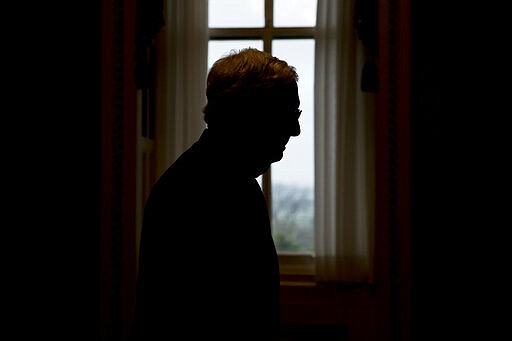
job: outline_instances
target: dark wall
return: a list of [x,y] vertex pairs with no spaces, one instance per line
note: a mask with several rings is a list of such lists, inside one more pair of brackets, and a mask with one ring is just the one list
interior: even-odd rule
[[438,329],[431,325],[436,323],[436,319],[425,315],[427,311],[435,311],[442,305],[437,294],[440,290],[435,259],[441,255],[435,253],[438,238],[443,238],[442,223],[442,200],[444,191],[440,184],[442,165],[439,161],[442,153],[441,134],[444,129],[440,111],[441,91],[440,50],[440,14],[437,7],[432,2],[412,1],[411,6],[411,77],[412,86],[411,91],[411,222],[412,252],[412,324],[411,328],[413,340],[421,340],[427,333]]
[[7,291],[13,305],[6,305],[7,314],[13,322],[5,321],[14,333],[6,338],[69,340],[95,340],[97,331],[99,303],[99,281],[100,157],[100,16],[100,0],[81,2],[18,2],[1,7],[9,25],[2,30],[7,38],[2,40],[3,68],[7,71],[3,80],[5,89],[4,116],[3,130],[9,135],[9,141],[4,146],[13,152],[13,157],[5,158],[4,169],[12,169],[12,176],[4,176],[12,191],[4,197],[12,206],[5,217],[13,236],[4,239],[12,274],[3,273],[13,288]]

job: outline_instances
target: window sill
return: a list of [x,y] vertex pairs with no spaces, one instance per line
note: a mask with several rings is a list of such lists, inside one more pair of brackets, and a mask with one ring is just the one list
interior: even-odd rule
[[278,254],[279,260],[281,285],[314,285],[315,281],[315,270],[314,255],[310,253],[303,253],[281,252]]

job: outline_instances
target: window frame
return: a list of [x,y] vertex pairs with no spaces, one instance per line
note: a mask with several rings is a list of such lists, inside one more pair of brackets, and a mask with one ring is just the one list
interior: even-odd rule
[[[295,26],[285,27],[274,27],[273,18],[274,0],[264,0],[264,14],[265,18],[263,27],[225,27],[227,28],[216,27],[212,28],[208,27],[208,41],[215,40],[263,40],[263,50],[272,54],[272,41],[279,39],[311,39],[315,40],[316,26],[309,26],[299,27]],[[280,251],[278,254],[280,266],[281,280],[281,284],[295,285],[299,284],[310,285],[315,282],[315,269],[314,254],[305,252],[286,252]],[[268,205],[269,215],[272,216],[271,167],[262,176],[262,190]]]

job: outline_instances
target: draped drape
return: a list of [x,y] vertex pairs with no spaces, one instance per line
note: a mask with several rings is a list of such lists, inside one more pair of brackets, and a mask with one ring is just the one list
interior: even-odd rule
[[167,21],[164,32],[159,38],[163,40],[157,45],[163,47],[158,56],[160,77],[158,81],[157,89],[161,89],[166,93],[160,93],[158,97],[159,110],[162,114],[157,125],[157,151],[163,151],[157,158],[157,174],[162,171],[199,137],[205,126],[202,116],[202,109],[206,102],[205,90],[206,86],[208,42],[208,2],[203,0],[174,0],[165,2],[165,7]]
[[315,245],[316,275],[317,281],[338,282],[367,282],[372,280],[373,231],[374,223],[374,173],[373,122],[374,94],[361,91],[361,73],[364,63],[364,49],[361,42],[357,37],[353,24],[355,0],[326,0],[318,2],[317,13],[315,84],[315,189],[315,222],[316,226]]

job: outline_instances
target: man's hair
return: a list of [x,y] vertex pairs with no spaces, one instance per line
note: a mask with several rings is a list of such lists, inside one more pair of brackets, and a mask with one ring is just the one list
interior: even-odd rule
[[227,55],[215,62],[208,73],[206,95],[208,100],[204,110],[204,120],[208,125],[217,120],[224,120],[222,116],[232,114],[241,109],[254,105],[261,104],[262,100],[278,95],[279,90],[289,88],[297,83],[298,75],[295,68],[286,62],[275,57],[268,53],[252,48],[247,48],[239,50],[233,50]]

